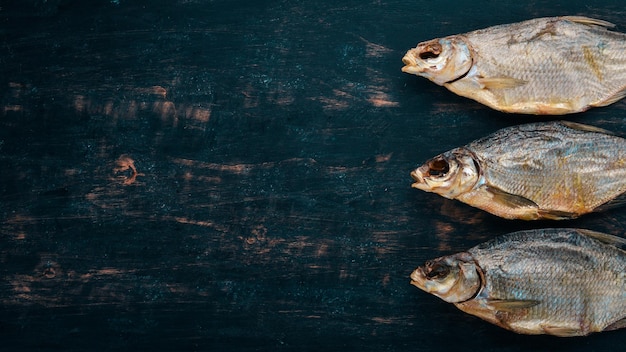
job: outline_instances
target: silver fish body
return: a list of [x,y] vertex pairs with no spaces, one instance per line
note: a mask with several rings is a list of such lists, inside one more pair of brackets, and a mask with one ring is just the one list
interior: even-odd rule
[[515,332],[525,334],[547,334],[559,336],[583,336],[591,333],[626,328],[626,239],[581,229],[539,229],[512,233],[481,244],[464,252],[431,260],[411,273],[412,285],[454,304],[463,311]]
[[505,128],[460,148],[456,148],[432,158],[411,173],[415,182],[412,187],[460,201],[504,218],[529,220],[544,219],[571,219],[590,212],[603,210],[623,204],[626,191],[626,139],[613,135],[606,131],[590,126],[563,121],[533,123]]
[[459,95],[473,99],[490,107],[504,112],[553,115],[580,112],[596,106],[606,106],[619,100],[626,95],[626,34],[607,30],[612,24],[605,21],[577,16],[540,18],[512,24],[500,25],[462,34],[427,41],[408,51],[403,58],[403,72],[425,77]]

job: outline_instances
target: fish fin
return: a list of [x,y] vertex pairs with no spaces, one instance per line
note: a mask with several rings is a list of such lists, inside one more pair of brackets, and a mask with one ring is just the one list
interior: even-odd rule
[[493,199],[497,202],[513,208],[521,208],[525,207],[538,208],[538,205],[534,202],[524,197],[509,193],[500,189],[500,188],[493,186],[486,186],[486,191],[492,194]]
[[563,211],[538,209],[539,207],[535,202],[525,197],[509,193],[493,186],[486,186],[486,191],[492,194],[492,199],[496,202],[500,204],[513,209],[528,208],[537,209],[537,214],[542,218],[556,220],[576,219],[580,214]]
[[626,250],[626,239],[624,238],[607,234],[593,231],[584,229],[578,229],[579,232],[587,236],[595,239],[603,243],[617,247]]
[[626,97],[626,88],[623,89],[607,99],[598,103],[592,104],[589,105],[596,107],[601,107],[610,105]]
[[583,16],[563,16],[562,19],[571,21],[572,22],[578,23],[586,25],[595,25],[604,27],[608,28],[612,28],[616,25],[612,23],[607,21],[596,19],[591,18]]
[[613,132],[600,128],[593,126],[583,124],[569,121],[560,121],[561,124],[572,129],[586,132],[590,132],[601,133],[609,135],[615,135]]
[[541,301],[531,300],[501,300],[495,299],[493,300],[488,300],[487,304],[493,308],[498,311],[504,311],[509,312],[520,309],[529,308],[538,305]]
[[524,85],[528,83],[527,81],[506,76],[500,76],[502,77],[482,78],[477,78],[478,83],[480,84],[481,88],[486,89],[502,89],[515,88]]
[[582,334],[581,330],[572,327],[564,326],[541,325],[541,327],[547,334],[552,335],[563,337],[566,337],[581,336]]
[[607,331],[616,330],[624,328],[626,328],[626,318],[625,318],[613,323],[606,327],[603,331]]
[[577,218],[580,214],[576,213],[554,210],[544,210],[540,209],[536,212],[539,214],[541,218],[553,220],[564,220],[573,219]]

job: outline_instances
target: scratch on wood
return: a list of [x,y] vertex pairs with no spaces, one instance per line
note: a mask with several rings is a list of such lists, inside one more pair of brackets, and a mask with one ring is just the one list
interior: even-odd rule
[[369,57],[381,57],[388,53],[393,52],[393,50],[386,47],[382,45],[374,43],[364,38],[365,37],[358,36],[358,38],[365,42],[366,46],[366,56]]
[[[135,166],[135,162],[130,156],[122,154],[116,161],[117,167],[113,170],[116,175],[117,173],[117,178],[123,180],[123,185],[129,185],[135,183],[138,176],[145,176],[145,174],[138,172]],[[119,174],[129,170],[130,170],[130,175]]]

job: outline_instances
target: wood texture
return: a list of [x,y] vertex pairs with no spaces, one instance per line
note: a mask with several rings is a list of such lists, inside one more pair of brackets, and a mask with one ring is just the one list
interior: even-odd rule
[[[551,223],[531,224],[504,221],[462,204],[411,189],[409,171],[432,156],[507,126],[533,119],[500,114],[400,71],[402,54],[420,40],[564,11],[557,3],[537,1],[521,5],[489,2],[473,8],[455,2],[389,1],[258,1],[246,3],[227,1],[63,1],[3,3],[0,10],[0,181],[0,336],[7,350],[163,349],[182,350],[452,350],[462,345],[474,349],[515,351],[529,349],[610,350],[624,339],[623,330],[574,341],[513,335],[460,312],[411,286],[407,275],[425,260],[471,247],[498,234]],[[626,216],[618,210],[582,218],[567,224],[623,236]],[[624,134],[624,102],[572,118]],[[580,1],[567,1],[568,12],[604,19],[626,27],[622,2],[593,7]]]

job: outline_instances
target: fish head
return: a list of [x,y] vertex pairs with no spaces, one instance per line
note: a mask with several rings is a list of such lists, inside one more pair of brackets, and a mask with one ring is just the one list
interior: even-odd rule
[[480,269],[470,254],[466,252],[462,252],[454,255],[446,256],[431,260],[426,262],[424,266],[418,267],[411,275],[411,284],[450,303],[457,303],[466,301],[476,296],[482,285],[482,275]]
[[437,156],[429,160],[424,164],[411,172],[411,176],[416,182],[411,186],[424,191],[436,193],[446,198],[453,199],[462,194],[471,190],[478,181],[480,177],[479,165],[470,151],[463,148],[457,148]]
[[437,84],[442,85],[458,78],[464,75],[471,69],[473,62],[470,48],[463,37],[457,36],[444,37],[446,38],[435,39],[425,42],[419,43],[417,47],[409,50],[405,55],[402,60],[405,65],[401,70],[407,73],[425,77]]

